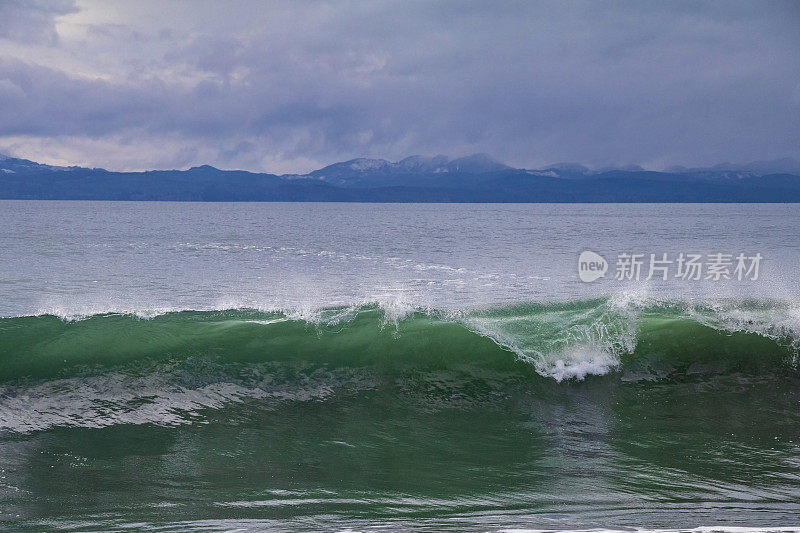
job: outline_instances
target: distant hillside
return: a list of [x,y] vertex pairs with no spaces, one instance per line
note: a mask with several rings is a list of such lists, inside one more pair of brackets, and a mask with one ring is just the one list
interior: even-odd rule
[[[800,202],[800,164],[794,160],[764,161],[738,166],[726,164],[708,168],[673,167],[669,172],[651,172],[636,166],[614,167],[592,170],[576,163],[562,163],[535,170],[511,168],[483,154],[451,160],[444,156],[426,157],[414,156],[395,162],[378,159],[356,159],[331,165],[304,175],[284,175],[220,170],[206,165],[180,171],[113,172],[102,169],[43,165],[24,159],[0,156],[0,199],[211,201],[342,201],[365,202],[727,202]],[[771,172],[777,168],[790,171]]]

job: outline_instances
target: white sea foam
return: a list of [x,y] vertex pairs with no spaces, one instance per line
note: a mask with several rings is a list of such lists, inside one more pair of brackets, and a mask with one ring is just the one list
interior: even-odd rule
[[603,375],[619,366],[619,359],[603,349],[592,346],[579,345],[569,347],[559,354],[548,354],[535,364],[540,374],[554,378],[558,382],[569,379],[583,380],[588,375]]
[[688,316],[702,324],[715,329],[731,332],[753,333],[776,340],[788,342],[796,348],[800,348],[800,306],[793,302],[738,302],[734,301],[710,302],[706,301],[691,305],[687,309]]
[[522,360],[532,364],[540,375],[553,378],[558,382],[571,379],[583,380],[587,375],[604,375],[619,367],[621,355],[634,351],[637,341],[637,321],[646,298],[642,293],[622,295],[583,309],[571,310],[559,304],[534,309],[528,315],[523,311],[519,314],[466,314],[456,320],[462,322],[471,330],[493,340],[498,344],[512,351]]
[[0,430],[27,433],[57,427],[75,427],[98,428],[122,424],[153,424],[171,426],[202,422],[202,412],[207,409],[215,409],[250,399],[268,400],[272,402],[324,400],[334,394],[339,385],[347,384],[349,388],[364,388],[372,386],[365,376],[347,372],[318,372],[305,377],[301,380],[277,381],[266,365],[251,367],[247,375],[253,377],[243,381],[235,376],[214,375],[216,381],[205,384],[194,385],[199,378],[195,375],[183,381],[184,369],[168,365],[142,374],[112,372],[58,379],[30,385],[21,384],[0,386]]
[[133,306],[96,303],[92,304],[50,305],[39,307],[31,316],[43,316],[47,315],[54,316],[68,322],[85,320],[95,316],[113,314],[128,315],[143,319],[151,319],[168,313],[203,309],[190,309],[182,307],[171,307],[167,306],[159,307]]

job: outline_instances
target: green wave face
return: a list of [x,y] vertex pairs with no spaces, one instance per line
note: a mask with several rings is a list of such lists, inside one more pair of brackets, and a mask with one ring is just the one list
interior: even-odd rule
[[182,530],[224,528],[324,530],[346,523],[355,529],[366,527],[491,530],[544,524],[554,529],[567,518],[570,527],[711,523],[746,512],[751,525],[791,525],[800,495],[800,380],[797,369],[797,309],[776,301],[704,302],[640,302],[613,298],[463,310],[386,310],[374,305],[301,313],[242,310],[172,312],[148,318],[113,313],[74,320],[39,315],[0,319],[0,509],[21,509],[20,516],[0,515],[0,527],[41,530],[56,505],[61,527],[93,529],[163,526]]
[[398,317],[374,305],[325,309],[304,316],[293,313],[240,310],[170,312],[146,319],[135,315],[102,314],[71,321],[48,315],[0,319],[0,380],[7,381],[21,378],[40,379],[67,376],[77,372],[145,363],[172,363],[198,357],[234,364],[267,363],[301,363],[330,368],[371,368],[380,373],[451,368],[464,365],[552,378],[558,381],[608,374],[629,378],[634,374],[657,379],[711,365],[719,372],[762,372],[791,371],[796,368],[800,310],[784,303],[757,301],[690,305],[679,302],[623,303],[612,298],[560,303],[532,304],[454,311],[406,310]]

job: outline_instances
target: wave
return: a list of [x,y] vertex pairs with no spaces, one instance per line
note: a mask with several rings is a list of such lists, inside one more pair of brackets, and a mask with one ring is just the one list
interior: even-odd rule
[[624,296],[562,302],[532,303],[455,310],[423,309],[401,303],[274,311],[243,309],[95,314],[78,319],[46,315],[1,318],[0,328],[0,431],[23,433],[57,427],[101,427],[120,424],[183,424],[201,420],[204,413],[255,400],[264,408],[287,402],[326,402],[378,389],[429,409],[438,406],[461,409],[513,393],[514,387],[539,387],[545,394],[548,387],[588,379],[647,383],[739,374],[762,376],[797,375],[800,310],[790,303],[771,300],[683,302],[654,300]]
[[542,376],[560,381],[613,372],[662,368],[681,369],[713,361],[725,363],[730,370],[756,370],[797,369],[800,344],[800,306],[774,300],[667,301],[621,296],[561,302],[527,303],[464,309],[418,308],[405,303],[356,305],[315,309],[273,310],[238,309],[216,310],[170,310],[129,313],[103,313],[80,317],[45,315],[0,318],[0,382],[24,377],[48,378],[89,366],[108,367],[138,361],[178,360],[200,355],[216,357],[229,362],[306,361],[336,367],[371,365],[386,361],[398,365],[492,361],[503,366],[516,359]]

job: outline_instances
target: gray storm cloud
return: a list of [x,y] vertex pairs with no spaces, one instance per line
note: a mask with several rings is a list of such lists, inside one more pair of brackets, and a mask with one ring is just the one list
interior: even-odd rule
[[557,161],[579,161],[593,165],[638,163],[653,167],[674,164],[696,165],[800,155],[800,3],[751,3],[417,2],[227,3],[126,3],[60,2],[18,3],[0,2],[0,151],[50,162],[92,165],[120,169],[179,167],[200,164],[283,172],[304,171],[331,162],[357,156],[399,158],[412,154],[488,152],[515,166],[532,167]]

